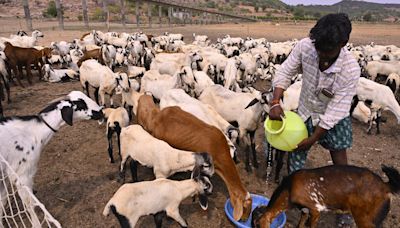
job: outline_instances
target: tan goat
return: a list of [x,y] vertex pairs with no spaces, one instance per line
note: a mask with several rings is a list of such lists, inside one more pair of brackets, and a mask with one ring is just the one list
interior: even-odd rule
[[197,152],[206,152],[212,155],[216,173],[223,179],[228,189],[232,204],[234,208],[234,220],[247,220],[251,211],[252,201],[249,193],[242,183],[235,165],[230,155],[229,147],[225,137],[221,131],[215,127],[207,124],[197,118],[191,114],[184,111],[180,108],[176,106],[168,107],[160,111],[153,101],[152,96],[146,95],[142,95],[139,100],[137,114],[137,121],[144,129],[157,138],[163,140],[175,148],[183,150],[187,150]]

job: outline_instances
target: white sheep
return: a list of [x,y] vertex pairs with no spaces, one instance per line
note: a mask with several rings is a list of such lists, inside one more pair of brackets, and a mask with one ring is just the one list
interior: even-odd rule
[[283,96],[282,109],[288,111],[290,111],[297,110],[299,102],[301,89],[302,87],[302,81],[298,81],[291,85],[290,85],[286,91],[284,91]]
[[55,82],[66,82],[72,80],[78,80],[79,78],[79,72],[75,71],[71,69],[53,69],[49,64],[45,64],[42,68],[43,73],[44,71],[43,79],[46,81],[54,83]]
[[120,187],[106,205],[102,215],[108,216],[111,210],[118,219],[122,227],[134,227],[141,216],[153,214],[155,218],[156,226],[161,228],[162,220],[161,213],[159,212],[165,211],[167,216],[171,217],[183,227],[187,227],[189,225],[181,216],[179,212],[179,204],[185,199],[199,194],[199,202],[202,209],[206,210],[208,206],[207,195],[212,193],[212,185],[208,177],[201,175],[199,170],[195,169],[192,175],[192,179],[180,181],[171,180],[162,178],[151,181],[145,181],[136,183],[126,184]]
[[389,87],[395,95],[396,98],[397,93],[398,95],[400,84],[400,78],[399,74],[395,73],[391,73],[386,80],[385,85]]
[[177,72],[180,71],[183,66],[189,66],[193,69],[197,69],[197,67],[203,59],[198,52],[191,52],[187,53],[161,53],[157,55],[156,56],[152,61],[150,67],[151,70],[157,70],[162,74],[166,74],[173,75]]
[[211,156],[206,152],[200,153],[176,149],[172,147],[167,143],[154,137],[151,135],[139,125],[132,125],[122,129],[121,136],[121,152],[120,175],[123,180],[125,179],[125,164],[129,156],[135,164],[133,169],[131,166],[132,176],[135,183],[137,180],[137,175],[136,162],[138,162],[142,165],[153,169],[156,179],[161,178],[166,178],[178,172],[191,171],[196,167],[200,167],[202,173],[208,176],[212,176],[214,172],[214,169]]
[[194,70],[193,73],[195,81],[195,86],[194,91],[195,97],[199,97],[205,88],[206,88],[215,84],[211,79],[205,72],[201,71]]
[[[33,178],[37,170],[37,166],[42,150],[56,132],[66,123],[72,126],[74,121],[86,119],[94,119],[98,120],[104,117],[100,108],[96,103],[81,92],[77,91],[72,91],[65,97],[56,100],[50,104],[37,115],[17,117],[8,117],[0,120],[0,153],[6,160],[14,171],[18,174],[19,180],[16,184],[24,187],[18,187],[18,192],[21,199],[28,204],[27,209],[29,213],[34,213],[34,207],[26,190],[32,194]],[[0,188],[1,200],[7,200],[5,187],[3,184]],[[32,225],[35,227],[41,227],[40,223]],[[11,183],[16,181],[11,174]],[[7,175],[7,169],[1,171]],[[35,213],[31,218],[37,218]],[[4,212],[0,209],[0,216]]]
[[101,101],[100,105],[105,106],[105,94],[108,94],[110,97],[110,103],[113,107],[113,100],[112,96],[114,95],[115,90],[119,83],[119,81],[128,81],[128,76],[124,73],[119,72],[115,74],[109,67],[102,65],[95,60],[91,59],[83,62],[79,70],[80,74],[80,81],[82,86],[89,96],[89,85],[95,88],[95,98],[98,103],[98,95],[100,95]]
[[400,61],[369,61],[365,67],[365,69],[369,76],[372,81],[376,81],[378,74],[384,75],[388,75],[392,73],[400,74]]
[[230,89],[234,91],[238,91],[241,89],[240,88],[237,82],[238,70],[239,67],[241,62],[239,58],[235,56],[236,57],[229,58],[227,61],[227,62],[224,73],[224,86],[226,89]]
[[[269,109],[267,105],[266,97],[258,91],[254,89],[251,93],[234,92],[225,88],[220,85],[215,85],[205,89],[198,99],[202,102],[211,105],[223,118],[229,122],[237,122],[240,134],[240,140],[247,146],[251,147],[253,154],[253,162],[254,167],[258,167],[255,148],[254,135],[262,116],[263,112],[267,112],[268,114]],[[249,149],[246,152],[246,170],[251,171],[249,156]]]
[[121,146],[120,139],[121,129],[129,125],[129,117],[128,113],[126,109],[122,107],[119,107],[115,109],[113,108],[107,108],[102,110],[104,114],[104,116],[107,120],[107,125],[106,132],[108,143],[108,151],[111,164],[112,163],[114,163],[113,152],[112,137],[114,132],[116,132],[117,136],[117,141],[119,153],[119,154],[121,158]]
[[107,66],[111,69],[113,69],[115,64],[116,53],[116,49],[114,46],[110,45],[102,45],[101,48],[101,52],[102,58],[104,62],[105,65]]
[[370,100],[374,103],[381,106],[384,109],[389,109],[396,117],[400,124],[400,106],[396,100],[393,93],[390,88],[384,85],[380,84],[368,79],[360,77],[357,88],[357,93],[356,93],[360,100]]
[[143,92],[150,91],[154,97],[160,100],[163,95],[167,90],[175,88],[183,88],[187,92],[192,92],[195,86],[194,75],[193,77],[193,72],[190,67],[186,66],[179,71],[173,76],[166,74],[161,74],[156,70],[152,70],[145,72],[145,73],[141,80],[141,86],[140,91]]
[[129,78],[141,78],[143,77],[145,72],[146,72],[146,69],[144,67],[140,67],[129,65],[128,66],[127,73]]
[[31,48],[35,46],[39,37],[44,37],[42,32],[39,31],[39,30],[35,30],[32,32],[32,36],[16,36],[11,39],[5,38],[0,38],[0,42],[5,43],[5,42],[9,42],[14,46],[16,46],[26,48]]

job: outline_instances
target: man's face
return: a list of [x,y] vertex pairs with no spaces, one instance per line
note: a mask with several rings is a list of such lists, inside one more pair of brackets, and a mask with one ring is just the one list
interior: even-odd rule
[[330,51],[323,51],[317,50],[317,53],[319,57],[320,62],[330,62],[330,63],[334,62],[340,53],[341,47],[341,46],[338,47]]

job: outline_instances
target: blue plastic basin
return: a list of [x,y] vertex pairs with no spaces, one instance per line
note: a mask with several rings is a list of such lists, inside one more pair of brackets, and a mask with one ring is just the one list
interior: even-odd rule
[[[233,220],[233,208],[231,204],[230,199],[228,198],[225,204],[225,212],[230,221],[236,225],[236,227],[243,228],[251,228],[251,214],[249,218],[246,222],[241,222]],[[257,206],[262,205],[267,205],[269,201],[269,199],[263,196],[258,195],[254,194],[251,194],[252,200],[252,212]],[[274,219],[270,227],[273,228],[283,228],[286,222],[286,217],[285,213],[281,213]]]

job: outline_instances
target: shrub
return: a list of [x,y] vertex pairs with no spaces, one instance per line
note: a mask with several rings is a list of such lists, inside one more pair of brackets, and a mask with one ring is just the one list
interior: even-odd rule
[[47,8],[44,12],[43,10],[43,16],[46,17],[56,17],[57,15],[57,11],[55,1],[49,1]]

